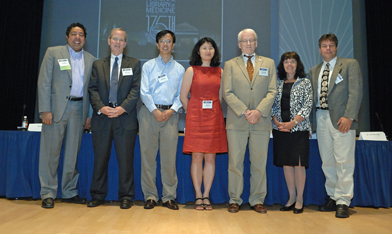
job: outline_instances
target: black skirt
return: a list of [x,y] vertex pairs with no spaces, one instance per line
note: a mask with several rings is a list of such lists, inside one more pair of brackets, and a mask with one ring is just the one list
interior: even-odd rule
[[301,166],[305,166],[307,168],[309,164],[309,131],[301,131],[290,133],[286,132],[282,132],[274,129],[273,132],[273,151],[274,159],[273,161],[274,165],[279,167],[286,166],[299,166],[299,162],[301,162]]

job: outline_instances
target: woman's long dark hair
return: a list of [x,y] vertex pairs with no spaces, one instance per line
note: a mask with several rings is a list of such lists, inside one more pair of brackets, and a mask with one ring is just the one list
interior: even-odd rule
[[294,76],[295,80],[298,77],[302,78],[306,77],[306,74],[304,70],[304,66],[299,56],[296,52],[292,51],[293,52],[287,52],[282,55],[279,63],[277,67],[279,79],[284,80],[287,78],[287,74],[284,68],[284,66],[283,64],[286,59],[295,59],[297,63],[297,65],[296,72]]
[[192,52],[189,63],[192,67],[194,65],[201,66],[202,64],[202,62],[201,57],[199,53],[200,48],[205,42],[211,43],[215,51],[213,58],[211,60],[210,66],[215,67],[219,66],[220,64],[220,53],[218,48],[217,45],[214,40],[208,37],[203,37],[196,43],[192,51]]

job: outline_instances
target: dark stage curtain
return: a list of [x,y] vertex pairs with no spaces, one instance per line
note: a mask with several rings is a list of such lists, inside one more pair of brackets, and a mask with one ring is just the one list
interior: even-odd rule
[[15,1],[1,1],[0,6],[0,76],[0,91],[1,95],[0,116],[0,130],[14,130],[22,124],[23,105],[27,105],[25,113],[30,121],[34,119],[39,62],[39,58],[41,35],[43,7],[43,0],[23,1],[17,0]]
[[366,10],[366,22],[368,57],[369,81],[369,99],[370,111],[371,131],[382,130],[381,125],[383,125],[383,129],[390,139],[392,136],[392,119],[390,114],[392,109],[392,62],[392,43],[390,33],[392,26],[392,15],[390,11],[392,8],[392,1],[388,0],[365,0]]

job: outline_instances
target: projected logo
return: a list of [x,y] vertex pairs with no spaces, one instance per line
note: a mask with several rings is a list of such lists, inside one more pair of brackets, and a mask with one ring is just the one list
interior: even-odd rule
[[107,44],[107,39],[112,28],[119,27],[123,28],[127,32],[128,38],[125,54],[144,60],[152,59],[158,55],[155,38],[157,33],[162,30],[172,30],[176,35],[176,43],[174,53],[174,58],[179,61],[185,61],[189,60],[192,48],[197,41],[202,37],[208,36],[214,39],[220,48],[222,44],[222,0],[177,1],[175,0],[150,0],[140,1],[118,0],[101,0],[99,47],[99,57],[104,57],[109,55],[110,51]]
[[175,1],[171,0],[162,1],[152,0],[146,0],[146,8],[147,26],[152,40],[155,41],[155,37],[157,33],[163,30],[169,30],[175,32]]

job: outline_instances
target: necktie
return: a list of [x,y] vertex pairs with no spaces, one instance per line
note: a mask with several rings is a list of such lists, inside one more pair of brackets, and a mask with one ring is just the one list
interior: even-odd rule
[[327,63],[324,71],[323,72],[321,80],[321,84],[320,99],[320,107],[324,109],[324,108],[328,108],[328,102],[327,98],[328,84],[330,70],[329,69],[329,63]]
[[118,57],[116,57],[113,65],[111,78],[109,96],[109,102],[115,104],[117,103],[117,99],[118,81]]
[[248,58],[247,63],[247,70],[250,81],[252,83],[253,76],[254,70],[254,69],[251,59],[253,56],[254,55],[250,56],[249,56],[243,55]]

